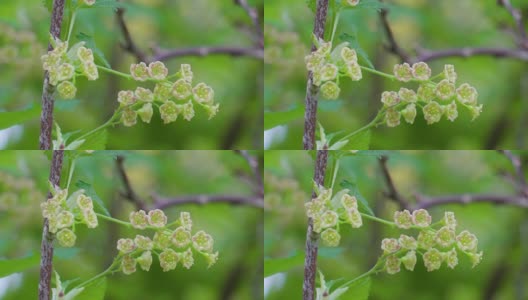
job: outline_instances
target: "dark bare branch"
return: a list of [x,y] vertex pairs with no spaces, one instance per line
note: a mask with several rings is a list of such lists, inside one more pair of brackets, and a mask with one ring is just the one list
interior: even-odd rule
[[515,195],[503,195],[481,194],[468,194],[456,195],[440,196],[434,197],[416,194],[416,198],[418,202],[414,209],[418,209],[422,208],[426,209],[435,206],[447,204],[459,204],[482,203],[491,203],[501,205],[510,205],[528,208],[528,198]]
[[126,173],[124,166],[124,156],[117,156],[116,161],[117,169],[119,173],[121,179],[125,188],[125,191],[121,193],[123,197],[135,205],[138,210],[140,209],[145,210],[146,208],[144,201],[137,195],[132,186]]
[[388,191],[384,193],[386,197],[393,200],[398,203],[401,209],[409,209],[409,203],[398,191],[395,186],[387,166],[388,156],[381,156],[379,159],[380,166],[388,188]]
[[[521,12],[517,9],[514,8],[509,0],[497,0],[497,4],[505,8],[513,18],[516,25],[517,33],[519,36],[521,40],[526,40],[527,37],[525,28],[524,23]],[[522,47],[526,48],[528,44],[523,44]]]
[[124,18],[125,8],[119,7],[116,11],[116,16],[118,24],[123,36],[125,42],[121,44],[122,48],[126,51],[132,54],[136,58],[137,62],[147,62],[147,57],[139,48],[133,40],[129,30],[125,22]]
[[252,171],[253,179],[253,183],[257,188],[257,194],[261,196],[263,196],[264,192],[263,183],[261,172],[261,168],[260,168],[258,159],[255,157],[249,154],[247,150],[235,150],[235,152],[239,154],[246,160]]
[[264,52],[262,48],[250,48],[244,47],[224,46],[210,47],[202,46],[204,47],[182,48],[175,49],[169,50],[157,50],[155,55],[149,61],[165,61],[169,59],[176,58],[184,56],[202,56],[215,55],[226,55],[230,56],[239,57],[243,56],[248,57],[259,59],[263,59]]
[[253,196],[229,195],[203,195],[193,195],[173,197],[162,197],[155,195],[153,196],[155,203],[152,209],[165,209],[174,206],[186,204],[199,204],[199,205],[215,203],[224,203],[236,205],[246,205],[255,207],[260,208],[264,207],[263,197]]
[[389,44],[386,48],[392,53],[396,55],[404,62],[410,62],[410,56],[400,47],[395,38],[392,30],[388,21],[388,10],[383,8],[380,12],[380,17],[383,28]]
[[508,58],[517,59],[523,61],[528,61],[528,51],[520,49],[498,48],[476,48],[467,47],[463,48],[455,48],[451,49],[437,50],[433,51],[424,49],[417,49],[418,54],[416,58],[412,59],[412,61],[423,61],[425,62],[448,57],[461,57],[466,58],[476,56],[487,56],[499,58]]
[[252,21],[254,27],[255,33],[255,37],[256,44],[260,47],[258,48],[263,48],[263,34],[260,21],[259,19],[259,15],[257,10],[249,5],[246,0],[234,0],[234,3],[244,9]]

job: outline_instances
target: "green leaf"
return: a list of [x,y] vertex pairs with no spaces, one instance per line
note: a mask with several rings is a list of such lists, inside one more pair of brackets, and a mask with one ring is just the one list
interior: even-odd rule
[[280,125],[284,125],[295,120],[303,118],[304,114],[304,107],[300,106],[297,106],[289,110],[278,112],[264,112],[264,124],[265,130],[267,130]]
[[92,199],[95,203],[95,207],[100,209],[101,212],[107,216],[110,216],[110,214],[106,208],[103,201],[101,199],[97,194],[93,188],[92,185],[81,180],[80,180],[76,182],[75,186],[81,189],[84,189],[86,195],[92,198]]
[[384,3],[378,0],[361,0],[357,6],[354,8],[363,9],[372,9],[378,11],[378,12],[382,10],[380,9],[386,9],[390,6],[386,3]]
[[[98,48],[97,47],[94,40],[92,36],[89,35],[82,32],[81,32],[75,36],[79,41],[83,41],[85,42],[87,47],[92,49],[94,54],[95,61],[103,64],[103,65],[108,68],[112,68],[111,67],[104,55],[104,53]],[[99,0],[93,5],[95,6],[98,2],[99,4]]]
[[79,253],[80,249],[78,248],[72,247],[74,248],[56,248],[54,251],[54,256],[62,260],[66,260],[74,258]]
[[370,207],[368,202],[361,194],[356,183],[347,180],[343,180],[340,184],[341,188],[345,188],[350,190],[349,194],[353,196],[355,196],[358,201],[358,205],[360,209],[360,211],[362,211],[374,217],[374,213]]
[[105,150],[106,148],[107,141],[108,137],[108,133],[106,129],[98,131],[94,134],[89,136],[85,141],[78,149],[79,150]]
[[0,260],[0,278],[7,276],[14,273],[25,271],[25,270],[39,265],[40,261],[40,256],[38,253],[34,253],[29,256],[22,258],[6,260]]
[[368,150],[370,146],[371,136],[371,132],[370,130],[366,130],[359,133],[349,138],[349,142],[346,146],[346,149],[351,150]]
[[359,58],[363,60],[370,68],[375,69],[366,52],[359,44],[357,37],[357,34],[355,29],[353,29],[352,34],[344,33],[342,33],[339,37],[340,40],[345,42],[349,42],[351,48],[355,49],[357,53]]
[[314,0],[306,0],[306,3],[309,9],[315,14],[316,12],[316,2],[318,1]]
[[81,102],[81,100],[77,99],[73,99],[69,100],[65,100],[55,101],[54,106],[55,104],[55,109],[57,109],[59,111],[74,111]]
[[304,253],[299,251],[295,251],[294,253],[286,257],[282,258],[265,258],[264,273],[264,278],[280,272],[285,272],[295,267],[300,266],[304,264]]
[[124,7],[126,6],[122,3],[115,0],[97,0],[94,5],[86,7],[83,8],[90,8],[107,7],[115,9],[117,8]]
[[36,118],[40,115],[41,109],[39,105],[31,105],[30,107],[20,111],[6,112],[0,112],[0,129],[4,129]]
[[342,108],[344,103],[343,102],[342,100],[333,100],[329,101],[320,101],[318,104],[318,108],[320,111],[324,111],[333,112],[338,111]]
[[42,3],[45,8],[51,13],[52,12],[53,0],[42,0]]
[[371,282],[370,276],[367,276],[351,283],[348,286],[349,289],[345,295],[344,299],[365,300],[367,300],[369,296],[370,292]]
[[75,298],[77,300],[103,300],[105,295],[107,282],[106,277],[101,277],[90,284],[84,288],[84,290],[80,295]]

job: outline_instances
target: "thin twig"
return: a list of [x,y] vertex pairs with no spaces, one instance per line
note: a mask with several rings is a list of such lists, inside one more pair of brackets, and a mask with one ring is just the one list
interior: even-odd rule
[[[52,143],[53,109],[54,111],[54,99],[53,94],[55,90],[54,86],[51,85],[49,79],[49,73],[45,70],[44,75],[42,101],[42,109],[40,121],[41,125],[39,139],[39,144],[40,150],[50,150]],[[54,38],[60,37],[60,34],[62,25],[64,5],[64,0],[55,0],[53,3],[50,30],[50,35]],[[53,49],[51,43],[48,43],[48,52]]]
[[451,49],[437,50],[433,51],[424,49],[417,49],[418,55],[410,61],[421,61],[425,62],[448,57],[462,57],[466,58],[476,56],[487,56],[499,58],[510,58],[517,59],[523,61],[528,61],[528,51],[520,49],[498,48],[488,48],[484,47],[478,48],[465,47],[463,48],[455,48]]
[[263,198],[255,196],[227,195],[208,195],[202,194],[200,195],[192,195],[173,197],[164,197],[153,195],[153,198],[155,203],[152,209],[165,209],[174,206],[186,204],[199,204],[199,205],[215,203],[224,203],[236,205],[246,205],[255,207],[259,208],[263,208],[264,206]]
[[409,209],[409,203],[397,190],[394,183],[387,166],[388,156],[381,156],[379,159],[380,166],[388,188],[388,191],[384,193],[386,197],[393,200],[398,203],[401,209]]
[[[319,90],[318,87],[313,84],[313,74],[310,70],[308,73],[308,78],[306,87],[305,108],[304,123],[303,146],[304,150],[310,150],[314,149],[315,143],[315,132],[317,120],[317,107],[318,103],[317,96]],[[328,7],[328,0],[319,0],[317,3],[313,34],[317,38],[323,39],[325,25],[326,23]],[[313,43],[310,51],[314,52],[317,49]]]
[[482,203],[490,203],[502,205],[508,205],[517,206],[525,208],[528,208],[528,198],[515,195],[504,195],[482,194],[469,194],[453,195],[432,197],[419,194],[415,194],[416,198],[418,202],[414,209],[418,209],[422,208],[425,209],[435,206],[447,204],[459,204]]
[[388,40],[389,44],[386,48],[391,52],[398,56],[404,62],[408,62],[410,61],[409,57],[411,57],[400,47],[395,38],[392,30],[389,24],[387,14],[388,16],[388,10],[383,8],[380,12],[380,17],[385,34]]
[[256,191],[258,195],[263,196],[264,194],[263,182],[260,168],[258,159],[255,157],[249,154],[247,150],[235,150],[235,152],[239,154],[246,160],[252,171],[253,177],[253,184],[257,187]]
[[[41,247],[40,274],[38,289],[39,300],[51,300],[51,280],[53,268],[52,261],[53,263],[53,234],[49,232],[48,218],[45,218],[43,227]],[[63,160],[63,150],[53,150],[52,160],[50,170],[49,180],[54,186],[59,186]],[[47,196],[48,199],[52,197],[51,190]]]
[[514,155],[511,151],[507,150],[500,150],[499,152],[505,155],[510,161],[514,169],[515,173],[515,180],[517,184],[518,190],[519,195],[528,196],[528,188],[525,176],[521,159],[516,155]]
[[[504,7],[509,13],[512,17],[513,18],[517,28],[518,34],[521,39],[521,40],[525,40],[527,36],[526,35],[526,31],[524,25],[524,23],[521,12],[517,9],[513,8],[509,0],[497,0],[497,4]],[[524,48],[527,45],[523,45]]]
[[254,27],[255,33],[255,37],[256,44],[260,47],[258,48],[263,48],[263,34],[261,26],[259,19],[258,11],[250,6],[249,5],[246,0],[234,0],[235,4],[242,7],[246,12],[252,21]]
[[[308,217],[308,223],[306,239],[304,270],[303,293],[303,300],[311,300],[315,299],[314,295],[315,289],[315,281],[317,270],[317,263],[318,243],[319,235],[313,231],[313,220]],[[317,151],[314,175],[314,182],[319,185],[323,185],[326,171],[328,156],[328,149]],[[316,197],[315,190],[312,193],[312,198]]]
[[125,40],[125,42],[121,44],[122,48],[128,52],[134,55],[138,63],[139,62],[147,62],[146,56],[137,46],[133,40],[129,30],[124,20],[125,8],[119,7],[116,11],[116,16],[119,27]]
[[145,210],[146,207],[144,202],[137,194],[130,183],[129,179],[124,167],[124,156],[117,156],[116,161],[117,168],[122,181],[125,188],[125,192],[122,192],[121,195],[135,205],[138,210],[140,209]]
[[264,54],[262,48],[249,48],[245,47],[225,46],[210,47],[202,46],[204,47],[182,48],[167,50],[162,50],[154,51],[157,53],[149,61],[165,61],[169,59],[176,58],[184,56],[197,56],[220,55],[225,55],[237,57],[244,56],[258,59],[262,59]]

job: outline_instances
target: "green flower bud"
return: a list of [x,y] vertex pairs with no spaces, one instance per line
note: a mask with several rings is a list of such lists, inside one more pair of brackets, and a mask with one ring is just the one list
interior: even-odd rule
[[66,228],[61,230],[56,234],[56,237],[62,247],[72,247],[75,245],[76,237],[75,233],[69,229]]
[[428,81],[431,75],[431,70],[428,65],[424,62],[418,62],[413,64],[412,69],[412,74],[415,79],[421,81]]
[[440,121],[443,114],[443,108],[436,102],[432,101],[425,106],[423,108],[424,117],[427,122],[429,125]]
[[63,81],[57,86],[57,90],[58,92],[60,97],[64,99],[72,99],[75,97],[77,89],[73,83],[69,81]]
[[192,82],[193,77],[193,73],[189,64],[181,64],[180,72],[181,78],[185,80],[190,83]]
[[348,194],[343,194],[343,195],[341,198],[341,203],[343,207],[347,211],[355,209],[357,210],[358,208],[357,200],[356,197],[352,196],[351,196]]
[[381,101],[384,105],[386,107],[391,107],[397,105],[401,100],[398,94],[399,93],[397,93],[393,91],[384,91],[381,96]]
[[137,259],[136,257],[136,261],[144,271],[149,271],[150,267],[152,263],[152,256],[151,251],[144,251]]
[[192,221],[191,216],[189,212],[181,212],[180,215],[179,221],[181,226],[187,230],[190,231],[192,230]]
[[188,121],[192,120],[195,114],[193,107],[193,105],[191,101],[188,102],[182,105],[182,109],[181,110],[183,118]]
[[453,65],[445,65],[443,74],[445,79],[451,83],[453,84],[456,82],[457,76],[455,69]]
[[209,268],[217,262],[218,258],[219,251],[218,253],[218,251],[214,253],[208,253],[204,254],[208,263],[208,268]]
[[396,252],[401,248],[399,243],[397,239],[393,238],[386,238],[382,240],[381,249],[385,252],[383,253],[388,254]]
[[473,106],[469,106],[468,108],[472,116],[472,121],[478,117],[482,111],[483,105],[481,104],[479,105]]
[[307,70],[314,72],[315,70],[320,68],[324,61],[324,57],[316,52],[314,52],[306,56],[305,57],[305,62]]
[[322,225],[323,228],[333,227],[338,224],[337,223],[339,218],[336,212],[329,210],[328,210],[321,215]]
[[164,122],[164,124],[167,124],[176,121],[177,117],[180,112],[180,110],[177,105],[173,102],[172,101],[168,101],[159,107],[160,115]]
[[399,272],[400,272],[401,261],[400,260],[396,255],[391,255],[386,258],[385,267],[388,274],[395,274]]
[[135,240],[134,238],[134,243],[137,247],[138,249],[143,250],[152,250],[153,248],[153,241],[148,237],[147,237],[140,235],[136,235]]
[[57,228],[64,228],[72,226],[74,222],[74,216],[71,212],[67,211],[62,211],[56,216],[57,220]]
[[192,251],[189,247],[187,250],[180,254],[180,259],[183,265],[186,269],[190,269],[194,263],[194,260]]
[[352,210],[348,210],[346,214],[346,218],[347,222],[349,222],[353,228],[358,228],[362,226],[362,219],[361,215],[357,209],[350,209]]
[[87,79],[92,81],[98,79],[98,70],[96,65],[92,62],[89,62],[82,64],[82,68],[81,68],[83,73],[87,78]]
[[357,81],[358,81],[362,79],[362,71],[360,65],[356,62],[352,63],[347,63],[346,66],[346,75],[352,79],[350,80]]
[[88,48],[82,46],[78,48],[76,53],[78,58],[81,62],[83,64],[89,63],[94,61],[94,58],[92,50]]
[[163,211],[159,209],[155,209],[148,212],[149,219],[149,224],[154,227],[161,228],[165,227],[167,223],[167,217]]
[[148,217],[144,210],[140,210],[136,212],[131,212],[129,216],[130,222],[134,228],[143,230],[144,229],[148,226],[149,222]]
[[180,100],[184,100],[191,96],[192,94],[192,87],[190,83],[183,79],[179,79],[173,84],[172,89],[172,94],[176,99]]
[[425,83],[420,85],[417,91],[417,97],[419,101],[430,102],[435,98],[435,90],[433,86]]
[[154,92],[154,96],[156,100],[165,102],[169,99],[172,93],[172,88],[173,86],[169,83],[164,82],[160,82],[155,85]]
[[341,57],[345,63],[346,64],[357,64],[357,55],[356,51],[345,46],[341,49],[340,54]]
[[52,69],[55,69],[59,64],[61,60],[60,56],[51,52],[47,52],[49,53],[41,56],[41,60],[43,64],[43,69],[49,71]]
[[422,232],[421,230],[417,238],[418,246],[418,248],[425,249],[427,250],[432,248],[435,244],[435,240],[436,236],[435,232],[427,230],[423,230]]
[[473,106],[477,104],[478,93],[476,89],[468,84],[464,83],[457,89],[456,90],[457,98],[462,104]]
[[194,98],[195,101],[199,103],[209,105],[213,104],[214,100],[214,92],[212,88],[208,86],[204,83],[199,83],[199,84],[195,86],[192,90]]
[[435,89],[435,94],[439,99],[444,100],[448,100],[452,98],[455,94],[455,88],[454,84],[450,82],[446,79],[444,79],[438,83]]
[[177,227],[173,232],[171,236],[171,240],[174,245],[178,248],[182,248],[185,247],[191,243],[191,233],[184,228],[182,227]]
[[416,252],[414,251],[408,251],[405,256],[403,256],[400,260],[403,264],[406,269],[410,271],[413,271],[416,264],[417,259],[416,256]]
[[93,202],[91,198],[83,194],[79,194],[79,195],[76,199],[77,206],[82,210],[93,210]]
[[313,231],[317,233],[319,233],[323,230],[322,223],[322,218],[318,215],[313,217]]
[[122,238],[117,241],[117,250],[118,250],[123,254],[127,254],[132,252],[136,249],[136,245],[132,239],[128,238]]
[[330,247],[336,247],[339,245],[340,239],[340,235],[336,230],[332,228],[328,228],[322,232],[320,237],[324,245]]
[[159,80],[163,80],[167,77],[168,73],[168,70],[162,61],[156,61],[155,62],[151,62],[148,67],[148,71],[149,75],[152,79]]
[[306,203],[305,204],[306,213],[308,217],[312,218],[316,216],[317,215],[321,214],[326,210],[324,206],[323,202],[316,199],[312,199],[312,200]]
[[472,262],[472,268],[473,268],[478,265],[481,261],[482,259],[483,253],[482,251],[478,253],[467,253],[470,258],[470,259]]
[[320,90],[321,95],[323,99],[333,100],[337,99],[340,93],[340,89],[338,85],[334,82],[332,81],[328,81],[321,85]]
[[122,90],[124,91],[119,91],[118,96],[118,102],[119,102],[121,106],[129,106],[135,103],[137,100],[136,96],[134,92],[130,90]]
[[149,90],[141,87],[137,87],[134,93],[135,96],[137,100],[144,102],[153,102],[154,98],[153,92]]
[[445,212],[443,222],[445,226],[453,230],[455,230],[457,225],[457,221],[453,212]]
[[430,226],[431,222],[431,218],[432,219],[427,210],[423,209],[419,209],[414,211],[413,210],[412,216],[413,222],[417,227],[421,227],[424,228]]
[[417,113],[415,104],[413,103],[412,103],[408,105],[401,111],[401,113],[407,123],[412,124],[413,124]]
[[455,241],[455,232],[451,229],[447,227],[443,227],[437,231],[435,241],[436,239],[436,243],[442,247],[448,247],[452,245]]
[[212,105],[202,105],[202,106],[205,110],[208,115],[208,119],[210,120],[212,118],[218,113],[219,109],[219,103]]
[[401,114],[401,113],[393,108],[390,108],[386,110],[385,120],[388,127],[395,127],[399,125],[400,124]]
[[464,230],[456,237],[457,245],[461,250],[468,252],[476,252],[478,243],[478,241],[477,237],[473,234],[466,230]]
[[140,117],[142,121],[146,123],[150,123],[153,113],[152,103],[146,103],[141,108],[137,110],[137,113]]
[[433,248],[430,248],[423,256],[424,264],[427,269],[428,273],[429,272],[436,270],[440,268],[443,260],[443,256],[437,249]]
[[445,110],[445,114],[448,119],[448,120],[453,121],[458,117],[457,105],[456,105],[455,101],[451,101],[453,102],[443,107],[444,112]]
[[398,240],[398,242],[401,246],[403,249],[412,250],[416,250],[417,248],[417,242],[413,237],[405,235],[402,234]]
[[57,201],[53,199],[49,199],[40,204],[41,210],[42,210],[42,214],[44,218],[52,218],[62,210],[60,206],[60,202]]
[[198,231],[192,238],[193,243],[193,247],[198,251],[203,252],[211,252],[213,249],[213,244],[214,242],[212,237],[208,234],[203,231]]
[[63,63],[57,67],[58,76],[58,80],[61,81],[67,80],[71,79],[74,75],[75,74],[75,70],[74,66],[68,63]]
[[133,273],[136,272],[136,261],[133,257],[129,255],[125,255],[122,259],[121,264],[121,269],[124,275],[129,275]]
[[160,231],[156,232],[153,238],[153,242],[155,250],[156,249],[163,250],[169,247],[170,247],[171,243],[172,233],[169,231],[167,231],[163,230],[165,231]]
[[454,269],[455,267],[458,263],[457,252],[454,247],[451,250],[445,253],[444,252],[444,257],[447,264],[449,268]]
[[97,216],[93,210],[85,210],[83,211],[82,212],[82,217],[83,221],[87,226],[89,228],[96,228],[98,225],[98,221]]
[[345,3],[345,5],[354,7],[354,6],[358,5],[360,0],[346,0]]
[[139,64],[131,64],[130,69],[130,73],[135,81],[146,81],[149,77],[149,70],[147,66],[144,62],[140,62]]
[[167,248],[159,255],[160,265],[162,268],[164,272],[166,272],[175,269],[180,258],[179,257],[177,253],[173,250],[169,248]]
[[409,229],[413,225],[411,213],[407,210],[402,210],[404,211],[396,211],[394,214],[394,221],[397,227],[400,228],[405,229]]
[[416,93],[412,90],[405,88],[400,88],[399,92],[398,93],[399,99],[404,102],[407,102],[412,103],[417,101],[417,97]]
[[327,63],[320,68],[318,72],[320,72],[321,76],[321,81],[323,82],[333,80],[337,77],[338,71],[338,69],[336,65],[329,63]]
[[393,71],[395,76],[398,81],[406,82],[410,81],[413,77],[412,70],[409,64],[407,63],[402,63],[404,64],[399,64],[395,65]]
[[137,122],[137,112],[135,111],[130,108],[125,108],[122,113],[121,118],[121,122],[122,122],[124,126],[130,127],[135,125]]

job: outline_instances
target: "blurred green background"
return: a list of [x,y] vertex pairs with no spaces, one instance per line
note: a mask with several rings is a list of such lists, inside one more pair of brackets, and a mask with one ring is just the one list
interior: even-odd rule
[[[480,203],[464,205],[455,204],[436,206],[429,209],[434,221],[443,217],[445,211],[453,211],[458,221],[458,230],[467,229],[479,238],[478,248],[484,252],[483,261],[472,270],[468,257],[459,256],[459,263],[453,271],[443,264],[440,270],[427,272],[420,256],[413,272],[404,270],[394,275],[383,273],[371,276],[370,300],[401,299],[425,300],[442,299],[472,299],[520,300],[528,298],[528,259],[528,211],[519,207]],[[388,167],[396,187],[403,196],[412,199],[415,192],[430,196],[472,193],[515,195],[515,189],[510,182],[499,174],[513,171],[510,161],[503,155],[492,151],[361,151],[355,155],[342,158],[334,192],[340,190],[339,184],[344,180],[355,182],[360,192],[378,217],[390,220],[399,206],[393,201],[386,199],[383,194],[387,189],[378,160],[379,154],[389,156]],[[267,269],[276,259],[287,265],[282,272],[265,279],[265,299],[301,299],[306,231],[306,220],[304,204],[311,195],[314,162],[308,153],[301,151],[267,151],[265,155],[265,216],[264,253]],[[376,222],[363,218],[363,226],[357,229],[341,225],[341,241],[338,248],[320,248],[317,266],[325,275],[327,281],[343,278],[348,281],[368,271],[382,253],[380,246],[383,238],[399,236],[402,232]],[[528,162],[528,152],[519,153],[524,163]],[[349,293],[339,299],[354,299]]]
[[[219,251],[219,261],[209,269],[204,257],[195,257],[195,264],[189,271],[179,266],[173,271],[163,272],[155,256],[149,273],[139,269],[131,275],[124,275],[119,272],[107,277],[106,299],[257,299],[262,298],[262,209],[242,205],[238,206],[218,203],[200,206],[191,204],[175,206],[165,209],[169,222],[176,219],[181,211],[190,211],[196,230],[204,230],[212,235],[215,241],[214,248]],[[116,154],[125,155],[124,164],[132,185],[139,196],[148,201],[153,193],[163,196],[176,196],[205,194],[252,195],[251,185],[239,178],[251,172],[243,157],[230,151],[181,151],[119,152],[103,151],[77,159],[76,170],[72,180],[72,185],[79,180],[90,183],[113,216],[122,220],[128,220],[128,214],[136,208],[118,194],[124,189],[114,159]],[[40,244],[42,233],[42,219],[39,203],[45,199],[49,166],[48,157],[41,151],[0,151],[0,259],[13,259],[40,252]],[[120,238],[134,236],[139,233],[100,219],[98,228],[87,230],[85,226],[78,227],[76,247],[66,249],[55,245],[54,270],[58,271],[63,281],[79,278],[82,282],[103,271],[117,254],[116,241]],[[38,260],[31,268],[15,276],[0,279],[0,299],[36,299],[39,274]],[[64,170],[62,181],[68,179]]]
[[[452,57],[429,62],[434,75],[441,72],[445,64],[454,64],[458,74],[458,83],[468,82],[478,90],[480,103],[485,104],[481,116],[472,122],[469,112],[463,111],[453,123],[444,118],[440,123],[428,126],[419,111],[414,125],[402,124],[395,128],[380,127],[372,130],[370,149],[526,149],[526,122],[528,110],[528,75],[526,62],[514,59],[485,57],[481,56],[464,59]],[[265,7],[265,112],[294,111],[286,118],[295,119],[284,126],[266,133],[266,149],[298,149],[302,148],[304,98],[306,94],[306,80],[307,72],[304,65],[304,56],[309,53],[314,16],[304,1],[288,0],[266,0]],[[399,45],[412,54],[416,47],[432,50],[467,47],[483,47],[516,48],[515,40],[507,29],[515,26],[512,18],[504,8],[498,6],[497,1],[463,0],[393,0],[383,2],[389,5],[388,19]],[[380,96],[383,91],[398,89],[397,83],[363,71],[363,80],[354,83],[347,78],[341,81],[341,94],[338,101],[319,101],[318,119],[328,132],[351,132],[367,124],[381,107]],[[344,10],[337,30],[336,37],[343,33],[354,34],[376,69],[390,73],[399,59],[385,50],[386,38],[377,11],[373,9]],[[512,5],[521,10],[524,16],[528,16],[528,2],[520,0],[511,0]],[[375,0],[364,0],[375,4]]]
[[[216,101],[220,102],[220,111],[215,118],[207,121],[207,114],[197,108],[196,116],[190,123],[180,118],[174,123],[164,126],[156,110],[150,125],[140,122],[132,128],[120,126],[109,130],[107,149],[260,149],[262,144],[262,83],[263,63],[261,59],[246,57],[232,57],[221,55],[202,57],[183,57],[172,59],[166,62],[170,74],[177,72],[181,63],[191,63],[197,82],[204,82],[213,87]],[[134,40],[139,48],[148,54],[151,48],[173,49],[203,46],[230,46],[253,47],[252,24],[244,10],[230,1],[203,0],[189,1],[146,0],[122,1],[126,8],[125,19]],[[19,52],[15,59],[0,60],[0,111],[18,111],[41,102],[43,74],[40,58],[48,44],[50,14],[44,7],[41,0],[5,0],[0,10],[0,23],[27,35],[33,35],[34,42],[15,45]],[[85,132],[102,124],[110,117],[117,105],[117,94],[120,90],[136,88],[134,83],[100,71],[100,78],[95,82],[82,79],[77,83],[78,92],[76,101],[60,101],[56,103],[55,118],[64,132],[81,130]],[[126,73],[135,59],[119,46],[123,38],[117,23],[115,15],[109,6],[90,9],[82,9],[78,14],[73,36],[80,32],[94,37],[96,45],[103,53],[114,69]],[[0,148],[23,149],[38,149],[39,112],[34,112],[28,122],[0,134]],[[248,3],[263,14],[263,0],[255,0]],[[14,43],[5,41],[0,31],[0,52]],[[63,28],[63,34],[68,31]]]

